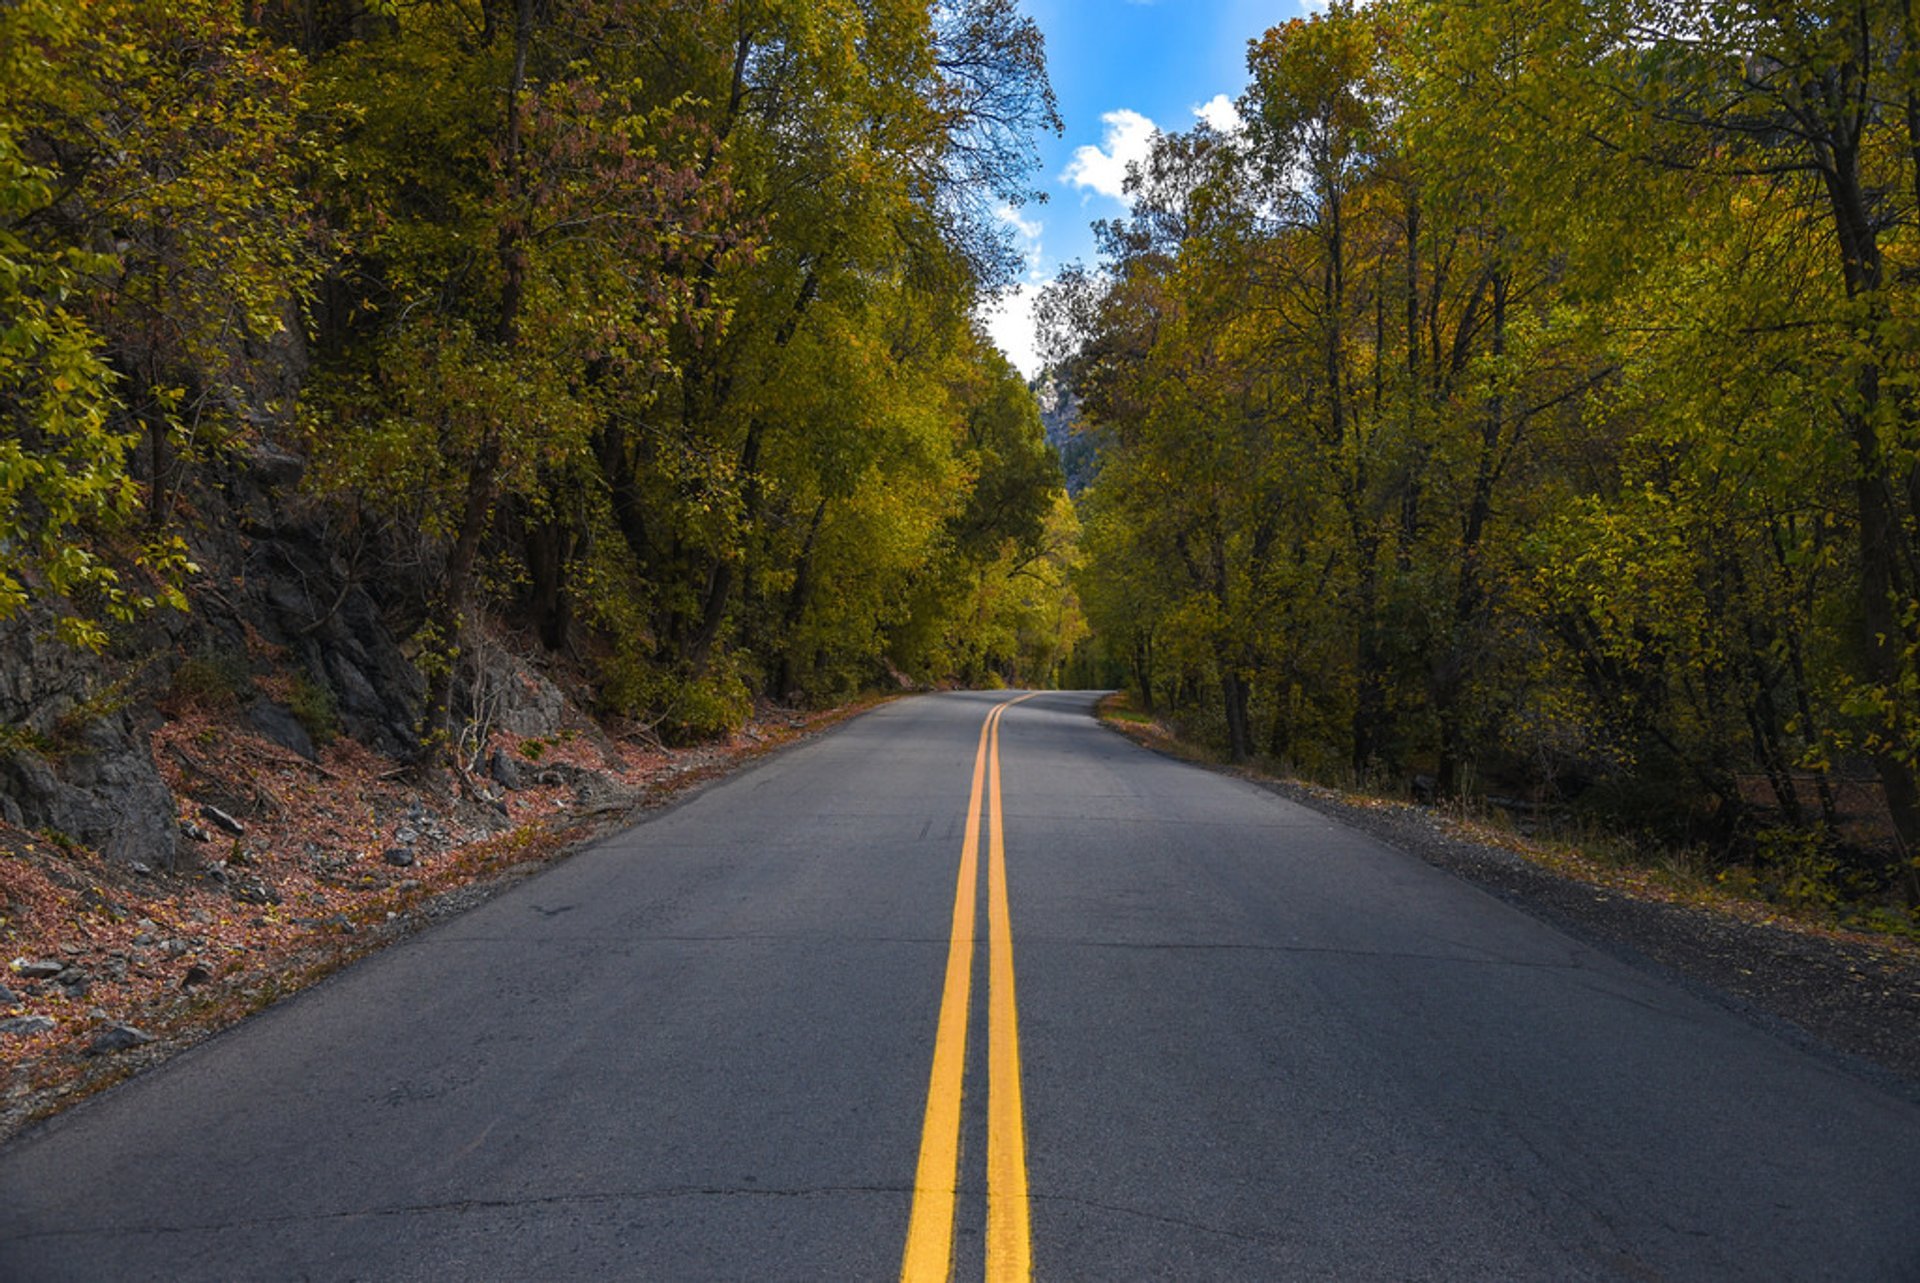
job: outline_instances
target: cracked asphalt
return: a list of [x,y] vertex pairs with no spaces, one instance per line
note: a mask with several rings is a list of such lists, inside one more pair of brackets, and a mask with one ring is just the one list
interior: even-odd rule
[[[1920,1107],[1690,990],[1567,935],[1458,878],[1261,788],[1148,753],[1094,724],[1089,695],[1045,694],[1007,711],[1001,733],[1035,1273],[1040,1278],[1912,1279],[1920,1276]],[[0,1151],[0,1279],[890,1279],[900,1270],[975,742],[997,694],[952,694],[891,703],[753,768],[25,1134]],[[969,1041],[955,1277],[979,1277],[982,1267],[984,1013]]]

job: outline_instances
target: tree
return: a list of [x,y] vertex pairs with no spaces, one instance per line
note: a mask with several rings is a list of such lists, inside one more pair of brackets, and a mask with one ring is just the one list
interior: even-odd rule
[[[230,5],[208,0],[73,5],[59,0],[33,0],[0,14],[5,77],[0,111],[0,291],[17,323],[0,336],[0,394],[8,426],[0,488],[8,552],[0,555],[0,612],[25,603],[32,579],[53,596],[91,598],[111,618],[162,602],[183,608],[184,546],[169,527],[184,466],[286,408],[252,385],[245,349],[272,345],[285,335],[314,266],[311,232],[295,182],[302,155],[296,132],[304,76],[300,62],[260,40]],[[104,642],[95,610],[65,616],[63,632],[94,647]],[[116,550],[140,501],[149,527],[140,547]],[[151,587],[130,589],[120,571],[130,567]]]

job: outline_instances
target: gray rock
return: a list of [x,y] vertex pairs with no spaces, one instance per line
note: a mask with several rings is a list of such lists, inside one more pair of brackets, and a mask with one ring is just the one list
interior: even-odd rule
[[181,982],[182,988],[189,988],[212,979],[210,970],[202,965],[196,963],[190,965],[183,975]]
[[566,698],[558,687],[515,657],[497,651],[481,680],[483,692],[490,697],[494,707],[494,724],[502,731],[520,737],[549,737],[561,729],[566,711]]
[[203,805],[198,809],[201,816],[217,827],[235,836],[242,835],[247,831],[243,823],[225,811],[209,803]]
[[317,759],[317,751],[309,733],[290,708],[271,700],[261,699],[250,704],[247,711],[248,723],[266,739],[287,749],[310,761]]
[[504,788],[516,791],[523,790],[527,785],[525,773],[516,757],[502,748],[496,748],[489,759],[488,768],[490,776]]
[[180,824],[180,831],[182,835],[194,841],[204,843],[211,841],[211,835],[196,822],[189,820],[183,820]]
[[155,1041],[154,1036],[130,1025],[115,1022],[96,1036],[86,1049],[85,1054],[93,1056],[115,1053]]
[[300,628],[311,624],[317,612],[303,587],[297,581],[276,577],[267,582],[265,594],[268,604],[285,619],[291,627]]
[[395,841],[399,844],[405,846],[411,846],[419,842],[419,833],[410,827],[403,826],[395,832]]
[[237,902],[257,905],[281,904],[282,896],[273,885],[260,878],[251,877],[235,880],[230,889],[230,893]]
[[14,973],[24,979],[31,980],[45,979],[56,976],[66,968],[66,963],[52,959],[26,960],[15,961],[12,967]]
[[17,1004],[22,1000],[12,990],[4,985],[0,985],[0,1006],[12,1006]]
[[336,651],[327,656],[327,666],[342,712],[378,719],[388,711],[367,675],[341,652]]
[[53,730],[56,723],[89,694],[100,670],[100,658],[59,642],[51,625],[55,611],[50,605],[20,611],[0,627],[0,722],[25,725],[44,734]]
[[383,858],[386,863],[398,867],[411,867],[416,860],[413,852],[403,847],[392,847],[383,852]]
[[118,862],[169,863],[174,839],[173,800],[153,762],[147,740],[126,713],[98,719],[81,731],[79,748],[63,756],[57,766],[29,752],[19,752],[0,759],[0,793],[10,797],[21,827],[52,829]]
[[254,445],[247,451],[246,464],[255,481],[266,488],[283,489],[296,485],[305,471],[306,462],[300,457],[263,442]]
[[35,1015],[30,1015],[0,1021],[0,1035],[8,1035],[18,1037],[30,1036],[50,1031],[56,1027],[56,1021],[50,1017]]

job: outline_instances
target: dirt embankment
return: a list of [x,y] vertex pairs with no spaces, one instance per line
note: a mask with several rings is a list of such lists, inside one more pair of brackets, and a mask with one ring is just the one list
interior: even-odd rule
[[550,736],[497,735],[478,759],[490,765],[447,792],[423,789],[398,761],[344,737],[306,758],[255,732],[238,713],[183,712],[151,731],[153,757],[175,799],[180,855],[169,868],[116,860],[46,833],[0,825],[0,1137],[157,1062],[421,926],[475,904],[499,888],[774,748],[819,731],[874,702],[869,700],[822,712],[766,708],[729,740],[671,750],[643,736],[618,738],[574,713]]

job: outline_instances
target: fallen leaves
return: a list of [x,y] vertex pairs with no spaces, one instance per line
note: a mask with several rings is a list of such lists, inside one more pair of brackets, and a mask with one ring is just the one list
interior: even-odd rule
[[183,710],[151,735],[155,760],[175,796],[181,836],[174,868],[139,872],[56,837],[0,826],[0,956],[13,960],[0,975],[0,1135],[52,1111],[297,990],[428,920],[449,893],[536,869],[573,849],[586,836],[755,756],[871,705],[866,701],[815,714],[770,708],[728,740],[673,752],[636,739],[618,740],[587,722],[531,744],[497,735],[484,748],[512,753],[523,767],[516,790],[475,774],[451,792],[425,789],[400,764],[348,739],[336,740],[311,764],[244,728],[234,711]]

